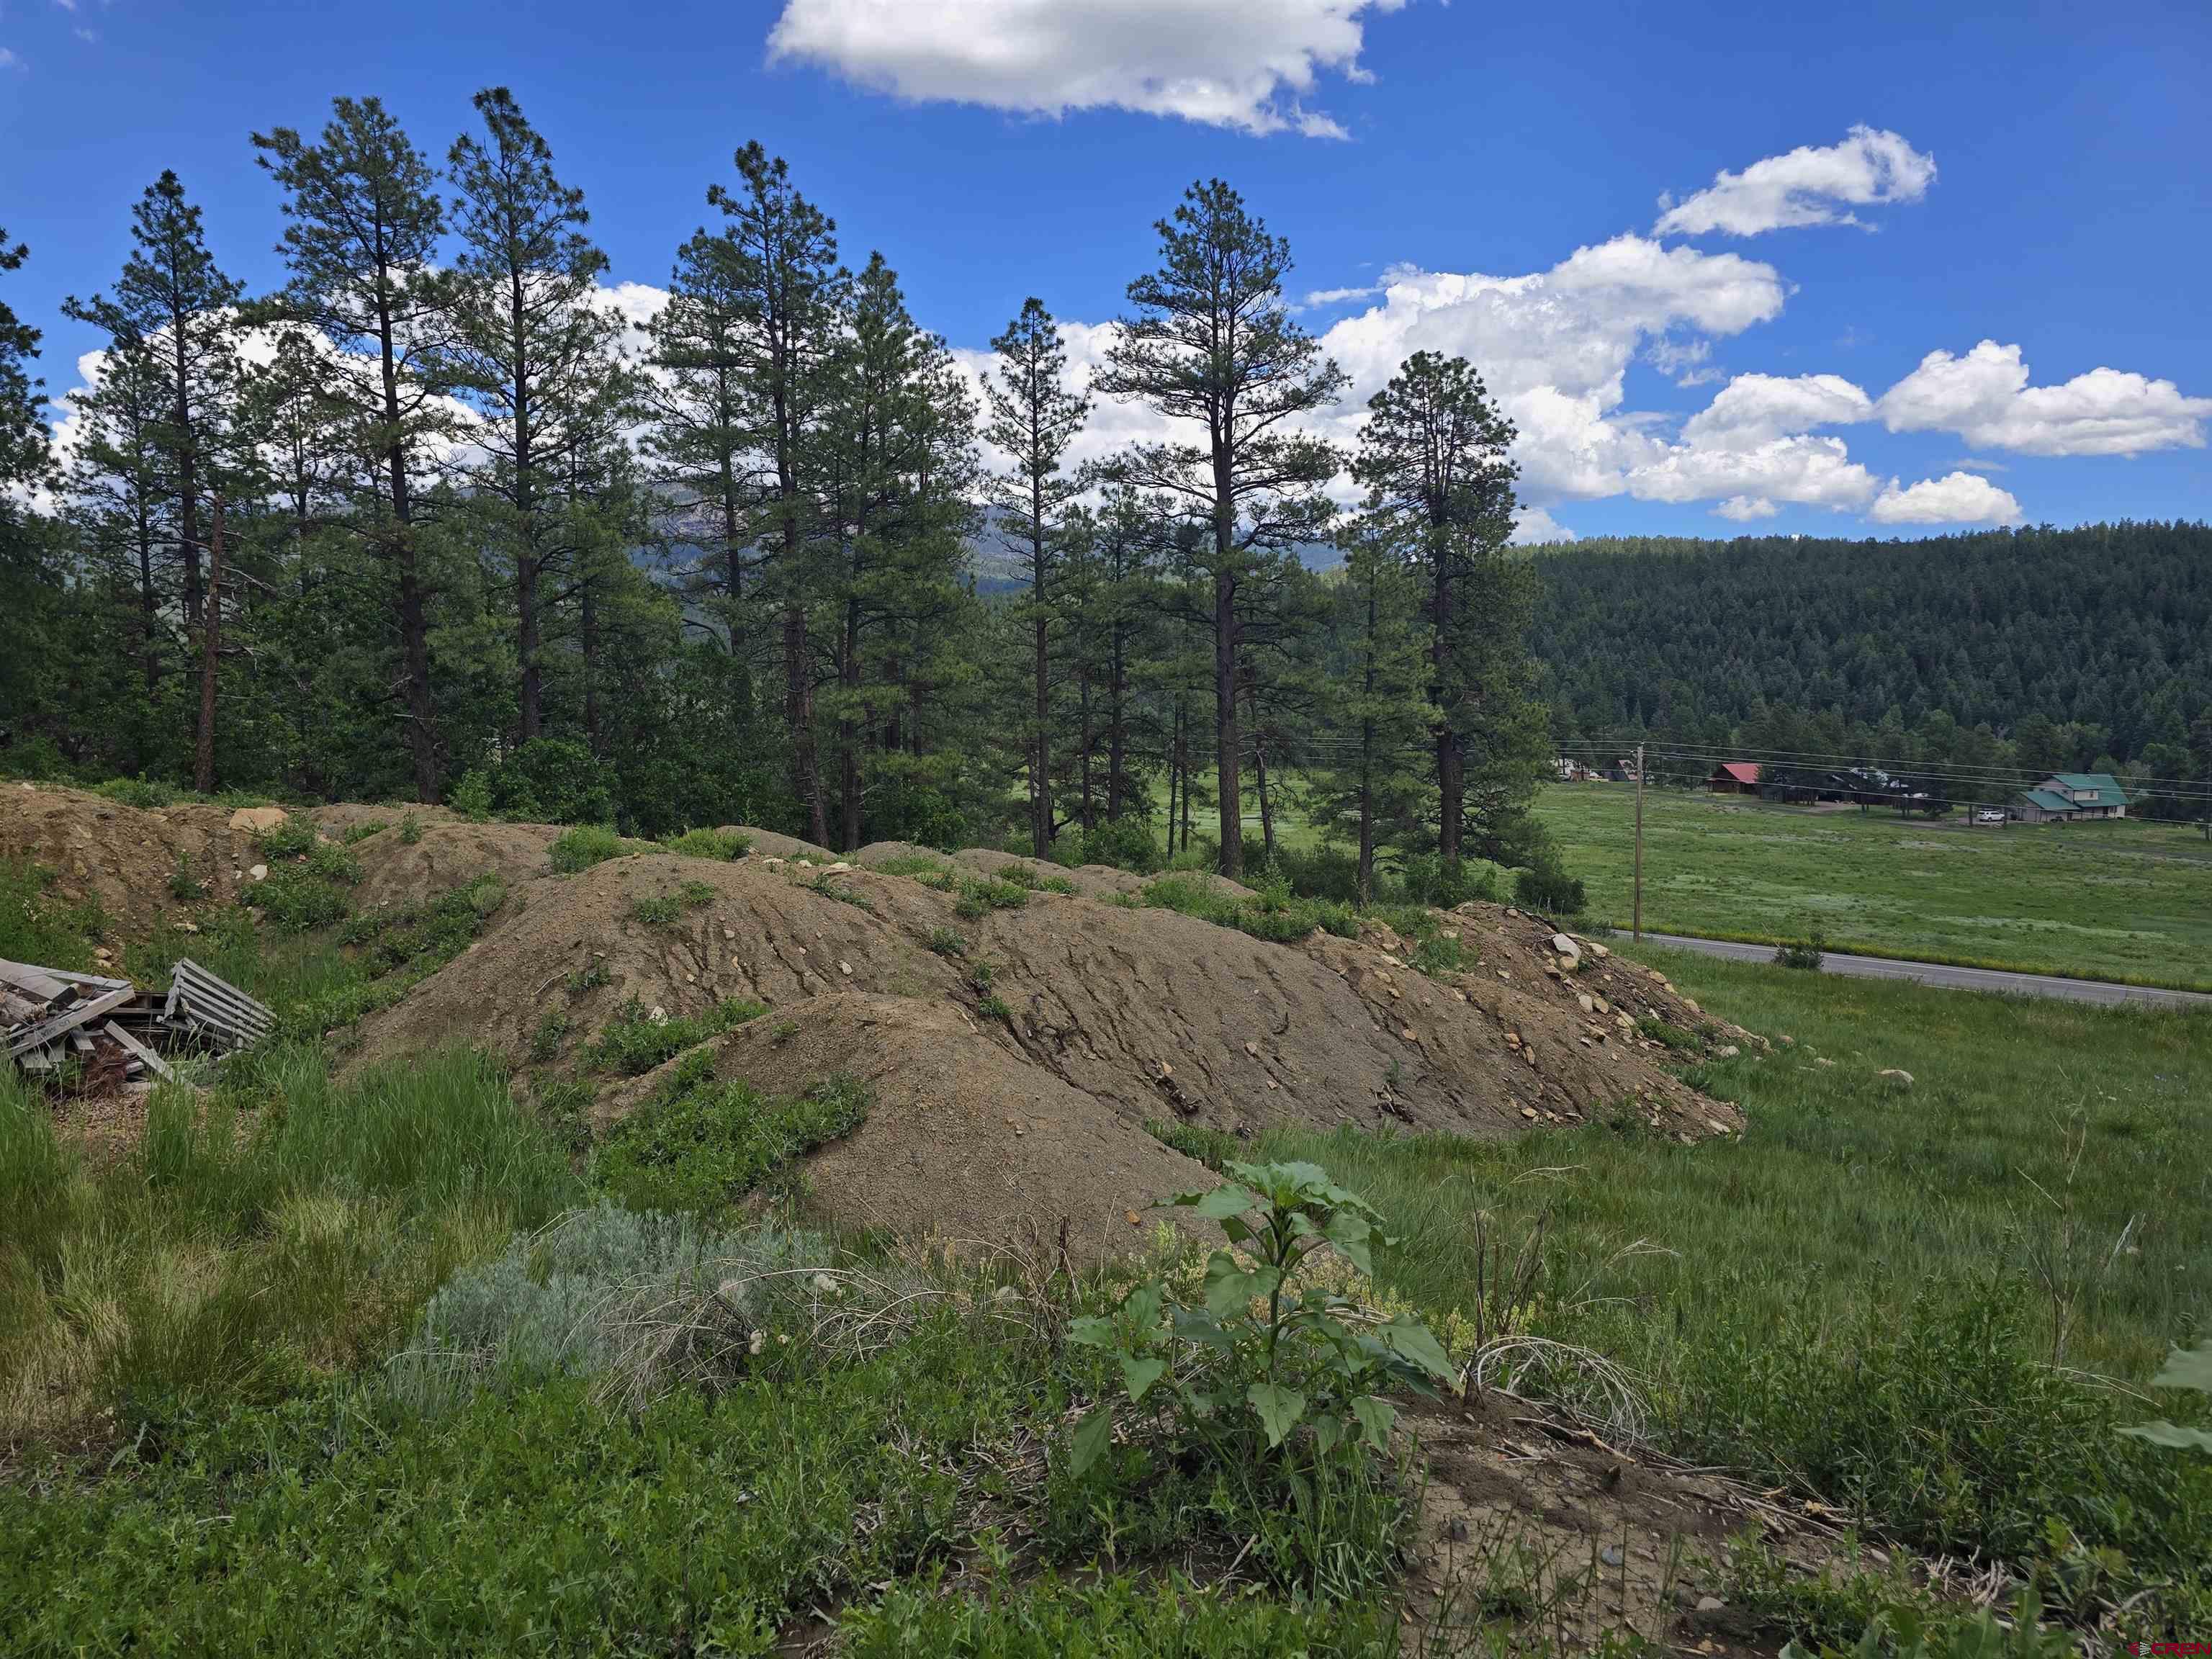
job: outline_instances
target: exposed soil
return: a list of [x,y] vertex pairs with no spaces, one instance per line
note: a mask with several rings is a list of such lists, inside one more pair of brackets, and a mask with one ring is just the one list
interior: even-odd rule
[[[1278,945],[1176,914],[1039,890],[1020,906],[963,920],[950,896],[906,877],[753,856],[729,864],[654,854],[610,860],[574,877],[525,881],[483,939],[392,1009],[366,1022],[357,1064],[461,1042],[559,1066],[621,1012],[695,1017],[732,997],[763,1004],[772,1013],[720,1041],[717,1068],[775,1089],[796,1090],[839,1070],[872,1082],[878,1104],[868,1127],[815,1159],[817,1194],[838,1221],[1000,1243],[1064,1217],[1081,1229],[1145,1214],[1168,1191],[1203,1181],[1146,1132],[1147,1120],[1194,1121],[1248,1137],[1279,1123],[1402,1128],[1487,1136],[1619,1112],[1692,1140],[1741,1127],[1735,1109],[1700,1097],[1660,1062],[1674,1057],[1632,1030],[1647,1012],[1716,1042],[1757,1041],[1705,1019],[1653,975],[1589,950],[1576,974],[1559,970],[1546,923],[1488,906],[1447,919],[1474,966],[1437,978],[1408,968],[1395,935]],[[625,1112],[653,1086],[653,1079],[605,1091],[603,1115]],[[674,898],[684,907],[672,924],[639,920],[640,902]]]
[[31,860],[55,874],[58,895],[74,903],[95,900],[109,925],[106,938],[112,943],[147,934],[166,916],[182,916],[187,908],[172,893],[181,856],[189,860],[189,877],[203,887],[204,900],[228,902],[247,882],[246,872],[258,860],[252,832],[231,830],[232,809],[193,801],[152,810],[126,806],[88,791],[48,784],[10,783],[0,787],[0,858]]
[[[1142,884],[1117,871],[1075,871],[1079,894],[1033,891],[1020,906],[963,919],[953,895],[757,831],[754,854],[732,863],[651,852],[611,860],[570,878],[549,873],[549,826],[473,823],[420,809],[413,842],[398,833],[400,809],[334,806],[313,815],[326,834],[376,818],[388,827],[352,846],[363,870],[355,907],[424,905],[487,870],[501,874],[509,896],[481,939],[394,1006],[365,1020],[353,1066],[469,1043],[544,1073],[588,1069],[580,1049],[619,1016],[699,1016],[728,998],[763,1004],[771,1013],[718,1041],[718,1068],[794,1092],[841,1070],[869,1081],[878,1103],[866,1126],[812,1159],[812,1188],[833,1220],[979,1243],[1016,1242],[1067,1220],[1089,1252],[1141,1234],[1161,1199],[1205,1177],[1146,1132],[1147,1121],[1190,1121],[1249,1138],[1279,1123],[1504,1136],[1531,1126],[1632,1115],[1648,1127],[1692,1140],[1741,1128],[1735,1109],[1697,1094],[1669,1066],[1681,1058],[1638,1030],[1638,1017],[1656,1016],[1698,1050],[1761,1041],[1711,1020],[1657,976],[1583,941],[1571,963],[1553,951],[1550,924],[1493,905],[1468,905],[1439,921],[1461,952],[1461,970],[1424,975],[1390,930],[1279,945],[1166,910],[1101,902]],[[168,887],[179,852],[190,852],[219,899],[250,886],[252,837],[214,805],[141,811],[78,790],[0,791],[0,851],[56,868],[67,896],[95,895],[125,935],[183,912]],[[628,1110],[653,1085],[601,1079],[601,1119]],[[1029,861],[979,851],[955,861],[988,872]],[[875,863],[916,850],[882,842],[860,855]]]
[[1419,1443],[1425,1478],[1411,1548],[1408,1620],[1450,1652],[1499,1621],[1550,1638],[1559,1652],[1591,1652],[1607,1635],[1633,1630],[1657,1648],[1704,1654],[1773,1654],[1784,1638],[1723,1601],[1723,1571],[1737,1541],[1751,1535],[1799,1566],[1815,1567],[1835,1553],[1839,1517],[1823,1506],[1753,1489],[1714,1471],[1683,1468],[1647,1452],[1627,1453],[1542,1408],[1495,1393],[1480,1401],[1426,1402],[1407,1407],[1403,1421]]

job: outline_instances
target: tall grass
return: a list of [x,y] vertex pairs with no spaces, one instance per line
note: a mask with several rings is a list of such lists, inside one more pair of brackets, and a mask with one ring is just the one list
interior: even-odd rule
[[168,1086],[151,1096],[143,1138],[127,1155],[96,1163],[54,1135],[47,1105],[10,1082],[0,1103],[0,1194],[9,1221],[0,1237],[0,1444],[77,1431],[105,1409],[143,1427],[218,1397],[262,1398],[293,1387],[317,1370],[349,1365],[382,1350],[453,1267],[562,1211],[581,1190],[561,1147],[511,1098],[502,1073],[470,1054],[435,1054],[335,1085],[319,1048],[277,1047],[245,1075],[205,1093]]
[[[1677,984],[1778,1040],[1774,1053],[1710,1063],[1692,1079],[1745,1108],[1747,1133],[1688,1147],[1646,1131],[1637,1116],[1502,1143],[1279,1130],[1262,1138],[1262,1156],[1311,1158],[1378,1206],[1405,1244],[1379,1262],[1384,1285],[1417,1306],[1495,1329],[1508,1311],[1522,1328],[1597,1349],[1642,1379],[1662,1436],[1679,1450],[1860,1505],[1899,1534],[1930,1547],[2033,1559],[2051,1551],[2046,1516],[2083,1543],[2117,1548],[2142,1568],[2212,1554],[2212,1471],[2119,1443],[2120,1395],[2094,1375],[2140,1385],[2172,1344],[2196,1341],[2212,1326],[2212,1016],[1996,999],[1894,982],[1834,979],[1654,952]],[[1501,1243],[1510,1255],[1533,1244],[1542,1265],[1512,1310],[1480,1306]],[[1885,1067],[1911,1073],[1909,1091],[1877,1075]]]

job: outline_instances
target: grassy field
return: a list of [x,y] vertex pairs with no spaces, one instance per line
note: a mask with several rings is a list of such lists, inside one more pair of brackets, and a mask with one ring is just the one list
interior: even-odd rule
[[[1124,1436],[1087,1472],[1072,1465],[1070,1424],[1125,1385],[1110,1357],[1068,1340],[1115,1286],[975,1273],[705,1202],[677,1218],[643,1217],[485,1061],[447,1055],[332,1085],[321,1040],[343,963],[223,929],[228,969],[309,1019],[202,1103],[167,1091],[135,1148],[82,1145],[15,1082],[0,1076],[0,1652],[760,1653],[822,1616],[852,1654],[1399,1656],[1394,1539],[1403,1489],[1355,1458],[1316,1503],[1319,1471],[1124,1411]],[[2212,1332],[2212,1015],[2035,1004],[1653,953],[1679,985],[1777,1044],[1708,1065],[1696,1080],[1746,1108],[1747,1133],[1692,1147],[1646,1135],[1637,1115],[1498,1143],[1319,1133],[1273,1138],[1253,1152],[1314,1160],[1376,1204],[1399,1245],[1377,1253],[1375,1293],[1425,1316],[1457,1359],[1501,1334],[1575,1346],[1622,1368],[1656,1446],[1850,1507],[1893,1546],[2003,1562],[2077,1625],[2126,1605],[2122,1634],[2169,1635],[2212,1620],[2212,1461],[2120,1437],[2144,1417],[2204,1421],[2204,1403],[2142,1389],[2166,1348]],[[1902,1606],[1955,1620],[1900,1577],[1850,1571],[1832,1583],[1741,1581],[1730,1601],[1826,1653]],[[79,923],[0,888],[0,956],[37,921],[60,945]],[[1525,1389],[1595,1406],[1585,1367],[1521,1373]],[[1543,1652],[1505,1619],[1476,1651]],[[1527,1262],[1486,1298],[1478,1261]],[[1929,1650],[2028,1656],[2027,1645]]]
[[[2212,990],[2212,848],[2197,828],[2128,821],[2076,825],[1968,827],[1961,816],[1934,822],[1850,808],[1815,810],[1655,788],[1645,794],[1644,925],[1652,930],[1766,942],[1819,930],[1838,950]],[[1568,867],[1588,885],[1592,919],[1626,927],[1632,902],[1633,788],[1595,783],[1547,788],[1537,812],[1560,841]]]

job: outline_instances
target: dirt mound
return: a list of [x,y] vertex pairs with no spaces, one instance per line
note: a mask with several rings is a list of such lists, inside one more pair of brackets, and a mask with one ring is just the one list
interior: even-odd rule
[[232,809],[198,800],[153,810],[125,805],[89,791],[54,785],[21,783],[0,787],[0,858],[30,860],[55,873],[57,892],[70,902],[96,901],[109,924],[106,936],[118,941],[143,937],[166,915],[181,915],[187,904],[178,897],[174,884],[186,880],[199,890],[192,902],[228,900],[249,882],[246,872],[259,860],[251,831],[231,830]]
[[[1030,1063],[957,1002],[843,991],[805,1000],[779,1017],[753,1021],[722,1040],[715,1069],[773,1093],[796,1094],[841,1072],[869,1085],[873,1100],[869,1117],[855,1132],[811,1158],[807,1176],[811,1199],[842,1225],[876,1229],[957,1247],[1057,1248],[1057,1230],[1065,1220],[1073,1255],[1091,1261],[1141,1243],[1175,1212],[1158,1208],[1176,1193],[1212,1184],[1207,1170],[1131,1126],[1114,1108]],[[602,1123],[624,1115],[654,1086],[650,1076],[620,1090],[600,1104]]]
[[[363,874],[352,896],[356,908],[420,907],[429,903],[486,872],[497,874],[511,892],[533,880],[549,875],[548,849],[562,831],[550,826],[472,822],[450,817],[419,822],[419,834],[410,842],[390,820],[390,827],[351,844]],[[359,809],[337,808],[317,812],[316,821],[328,830],[325,816]],[[368,813],[362,821],[374,821],[379,815]]]
[[838,861],[840,854],[792,836],[746,825],[726,825],[719,827],[717,834],[741,834],[750,838],[753,854],[791,860],[805,859],[818,865]]
[[[948,854],[909,842],[892,841],[873,843],[848,856],[853,862],[870,868],[920,860],[930,860],[939,866],[968,869],[983,875],[1005,878],[1010,873],[1024,884],[1035,885],[1053,878],[1068,882],[1085,896],[1098,898],[1139,894],[1154,878],[1102,864],[1070,867],[987,848],[965,849]],[[1253,890],[1224,878],[1208,877],[1224,893],[1237,899],[1257,896]]]
[[[1655,1129],[1692,1139],[1741,1127],[1734,1109],[1698,1096],[1662,1065],[1669,1051],[1633,1029],[1638,1016],[1656,1016],[1689,1042],[1754,1040],[1713,1025],[1645,972],[1578,945],[1577,969],[1560,969],[1545,923],[1486,906],[1445,919],[1466,963],[1462,971],[1425,975],[1409,966],[1395,936],[1276,945],[1176,914],[1038,890],[1018,906],[962,915],[959,898],[902,876],[653,854],[533,883],[469,951],[366,1025],[359,1060],[369,1062],[454,1042],[481,1044],[520,1064],[567,1065],[614,1019],[697,1018],[729,998],[761,1003],[773,1013],[721,1039],[719,1066],[775,1089],[800,1089],[833,1071],[855,1072],[876,1083],[886,1123],[820,1157],[822,1195],[840,1218],[867,1225],[888,1214],[962,1237],[1003,1237],[1051,1210],[1079,1224],[1138,1212],[1189,1177],[1146,1133],[1147,1120],[1196,1122],[1248,1137],[1277,1123],[1409,1128],[1483,1136],[1631,1111]],[[641,1091],[611,1091],[605,1110],[624,1110]],[[943,1143],[942,1167],[922,1149]]]

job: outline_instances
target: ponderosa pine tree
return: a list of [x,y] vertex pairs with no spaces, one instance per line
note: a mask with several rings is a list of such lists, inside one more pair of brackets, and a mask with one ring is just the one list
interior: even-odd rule
[[1425,692],[1431,668],[1419,621],[1420,587],[1385,524],[1370,517],[1344,538],[1346,562],[1334,587],[1334,630],[1340,659],[1324,704],[1319,762],[1310,776],[1315,822],[1325,833],[1349,835],[1357,850],[1357,890],[1360,903],[1372,901],[1378,848],[1405,845],[1418,831],[1427,795],[1422,761],[1439,713]]
[[622,319],[594,304],[606,257],[584,234],[589,218],[580,191],[560,183],[547,141],[530,125],[507,88],[492,88],[474,97],[486,134],[459,137],[448,155],[452,179],[458,190],[452,223],[461,246],[453,267],[453,340],[440,367],[444,381],[467,398],[480,418],[470,436],[480,459],[469,470],[470,502],[513,582],[517,672],[517,739],[526,744],[542,734],[544,720],[546,582],[560,574],[561,545],[556,533],[564,462],[583,434],[605,426],[604,411],[623,402],[628,381],[617,349]]
[[441,793],[441,745],[430,681],[428,603],[418,540],[416,491],[424,441],[449,423],[431,373],[451,343],[453,284],[438,270],[444,220],[432,165],[376,99],[338,98],[317,143],[283,126],[252,137],[261,161],[285,193],[282,210],[289,222],[278,247],[291,273],[272,310],[285,319],[317,330],[339,350],[335,382],[383,477],[357,518],[394,580],[405,722],[417,799],[434,804]]
[[781,611],[785,719],[791,751],[791,783],[813,842],[825,843],[829,832],[814,732],[812,664],[808,645],[807,609],[811,592],[806,551],[813,513],[802,478],[825,365],[835,339],[847,276],[837,264],[835,222],[794,190],[785,162],[752,141],[735,154],[738,187],[710,186],[708,200],[726,217],[726,234],[715,246],[728,260],[727,290],[734,296],[738,327],[744,417],[762,473],[751,526],[753,538],[768,544],[773,587]]
[[1500,703],[1526,702],[1517,685],[1500,684],[1504,655],[1522,654],[1527,615],[1497,565],[1514,528],[1516,467],[1506,454],[1516,434],[1466,359],[1419,351],[1370,401],[1352,473],[1366,491],[1367,534],[1381,538],[1422,570],[1430,660],[1429,694],[1439,712],[1433,750],[1439,798],[1438,848],[1446,868],[1455,870],[1462,856],[1468,739]]
[[1160,265],[1128,285],[1132,315],[1121,319],[1097,392],[1133,401],[1200,430],[1202,442],[1144,446],[1126,453],[1115,468],[1119,481],[1170,497],[1208,530],[1195,547],[1197,574],[1210,590],[1220,872],[1233,879],[1242,873],[1239,590],[1288,548],[1320,538],[1334,509],[1322,490],[1341,464],[1333,447],[1297,429],[1298,421],[1334,404],[1346,378],[1286,310],[1281,284],[1291,264],[1287,241],[1269,234],[1233,190],[1218,179],[1192,185],[1170,220],[1159,221]]
[[1008,471],[992,477],[988,499],[1000,514],[999,538],[1024,561],[1030,586],[1024,599],[1032,636],[1032,705],[1026,738],[1031,852],[1036,858],[1048,858],[1054,829],[1052,795],[1051,642],[1062,516],[1079,486],[1061,470],[1067,450],[1080,432],[1091,406],[1087,398],[1066,386],[1066,354],[1053,317],[1034,295],[993,343],[997,371],[984,384],[989,417],[985,436],[1008,462]]
[[141,773],[152,763],[158,743],[150,721],[170,648],[162,610],[172,590],[178,545],[168,526],[174,502],[168,494],[160,434],[171,412],[167,378],[151,343],[129,337],[110,341],[93,382],[71,398],[79,432],[68,479],[70,510],[88,563],[107,572],[112,590],[132,589],[137,599],[135,647],[146,701],[139,719],[133,720],[131,769]]
[[241,285],[220,271],[206,246],[200,210],[187,201],[177,174],[167,170],[143,194],[133,212],[132,250],[110,295],[64,301],[64,313],[100,329],[114,349],[146,352],[160,363],[165,383],[164,418],[151,434],[163,460],[177,562],[183,572],[182,600],[186,627],[201,624],[204,526],[201,495],[236,389],[238,316]]
[[[41,331],[23,323],[5,301],[0,301],[0,495],[9,486],[27,487],[44,478],[49,464],[47,438],[40,417],[43,382],[32,375],[28,366],[37,356]],[[5,228],[0,228],[0,273],[20,270],[29,254],[26,245],[8,246]]]
[[641,381],[650,421],[642,445],[653,477],[686,498],[679,534],[702,551],[696,586],[718,599],[732,659],[744,655],[746,573],[753,552],[747,502],[754,459],[749,451],[754,435],[743,392],[746,363],[741,295],[733,285],[738,264],[726,233],[717,237],[701,228],[678,250],[667,301],[648,325],[650,374]]

